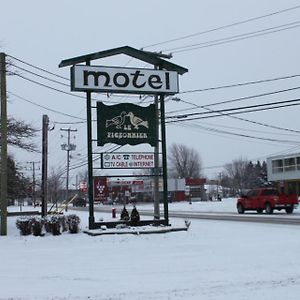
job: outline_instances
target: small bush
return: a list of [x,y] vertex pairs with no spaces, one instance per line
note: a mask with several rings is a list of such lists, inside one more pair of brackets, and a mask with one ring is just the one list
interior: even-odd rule
[[42,236],[43,234],[42,232],[44,223],[44,219],[37,217],[33,218],[32,218],[30,222],[31,227],[31,231],[34,236]]
[[53,215],[55,216],[51,216],[49,220],[48,218],[48,227],[50,228],[48,228],[53,235],[60,235],[61,233],[61,224],[59,216]]
[[128,221],[130,219],[129,214],[125,206],[124,206],[121,213],[120,218],[120,220]]
[[16,227],[20,230],[20,234],[23,235],[30,235],[31,233],[31,224],[32,218],[30,217],[21,217],[16,220]]
[[47,233],[51,233],[51,225],[50,221],[51,217],[45,217],[44,222],[44,226],[45,230]]
[[130,218],[130,222],[132,226],[137,226],[140,220],[140,216],[138,211],[135,206],[134,206],[133,210],[132,210]]
[[80,218],[76,215],[74,214],[67,216],[67,221],[69,228],[69,232],[72,233],[78,233],[79,231]]
[[68,223],[68,218],[67,220],[66,216],[62,215],[58,217],[60,218],[59,219],[61,224],[62,230],[63,232],[68,231],[69,228]]

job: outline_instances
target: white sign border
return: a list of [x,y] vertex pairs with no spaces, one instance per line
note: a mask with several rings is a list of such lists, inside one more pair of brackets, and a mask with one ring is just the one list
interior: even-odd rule
[[[132,68],[109,66],[104,66],[94,65],[90,66],[84,65],[75,65],[71,67],[71,91],[90,92],[106,93],[110,92],[115,93],[128,94],[150,94],[173,95],[179,93],[179,77],[177,72],[173,71],[163,70],[159,70],[143,68]],[[144,88],[139,89],[131,87],[131,89],[125,88],[117,88],[109,87],[105,88],[99,87],[89,87],[83,85],[83,76],[78,77],[77,71],[83,73],[84,70],[89,70],[95,72],[99,72],[105,70],[118,73],[123,72],[136,72],[138,71],[150,73],[152,75],[163,75],[167,73],[169,74],[169,78],[170,90],[162,89],[158,89]],[[111,84],[111,78],[108,84]]]

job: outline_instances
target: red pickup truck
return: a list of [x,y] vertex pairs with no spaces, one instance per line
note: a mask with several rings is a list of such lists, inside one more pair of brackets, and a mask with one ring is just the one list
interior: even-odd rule
[[293,213],[294,208],[298,203],[298,195],[290,195],[280,194],[276,189],[270,188],[260,188],[251,190],[246,194],[237,199],[237,209],[238,213],[242,214],[247,210],[252,211],[256,210],[259,214],[263,212],[264,209],[267,214],[272,214],[275,209],[278,210],[285,209],[286,213],[289,214]]

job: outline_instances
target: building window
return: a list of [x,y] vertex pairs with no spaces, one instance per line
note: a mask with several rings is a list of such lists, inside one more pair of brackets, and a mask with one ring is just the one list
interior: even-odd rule
[[297,170],[300,170],[300,157],[296,157]]
[[288,172],[289,171],[295,171],[296,169],[295,157],[291,157],[293,158],[288,158],[284,159],[284,171]]
[[275,173],[282,173],[283,171],[283,160],[281,159],[277,160],[273,160],[272,163],[272,172]]

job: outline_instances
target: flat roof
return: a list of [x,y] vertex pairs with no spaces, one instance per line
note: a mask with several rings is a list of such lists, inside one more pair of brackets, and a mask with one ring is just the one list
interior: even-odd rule
[[300,157],[300,153],[292,153],[290,154],[285,154],[273,156],[267,157],[267,159],[281,159],[295,157]]

